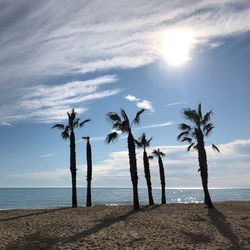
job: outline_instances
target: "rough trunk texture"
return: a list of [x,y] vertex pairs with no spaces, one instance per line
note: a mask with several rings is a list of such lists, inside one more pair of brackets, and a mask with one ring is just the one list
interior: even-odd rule
[[198,151],[198,156],[200,171],[202,182],[203,189],[204,193],[204,202],[207,206],[209,208],[213,208],[213,206],[208,189],[208,175],[207,160],[206,153],[204,145],[204,138],[201,130],[198,130],[197,135],[198,147],[197,145]]
[[162,191],[162,204],[166,204],[165,189],[165,176],[163,164],[161,157],[159,155],[158,159],[159,167],[160,176]]
[[76,182],[76,161],[75,144],[75,136],[73,131],[71,131],[70,138],[70,167],[72,179],[72,208],[77,207],[77,199]]
[[151,178],[150,174],[149,163],[147,153],[144,149],[143,159],[144,165],[144,171],[147,184],[148,191],[149,205],[154,205],[154,202],[152,192]]
[[130,169],[131,179],[133,187],[133,196],[134,210],[138,210],[140,208],[139,205],[138,186],[138,182],[137,167],[136,156],[135,145],[133,136],[131,132],[129,132],[128,137],[128,143],[129,159]]
[[92,159],[91,150],[91,146],[89,142],[89,140],[88,139],[86,148],[87,160],[87,193],[86,206],[88,207],[92,206],[91,197],[91,188],[92,172]]

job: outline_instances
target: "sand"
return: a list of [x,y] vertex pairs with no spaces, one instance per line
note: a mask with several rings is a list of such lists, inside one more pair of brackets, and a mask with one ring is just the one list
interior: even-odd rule
[[15,210],[4,210],[0,211],[0,249],[250,249],[250,202],[220,202],[215,204],[216,209],[210,210],[206,209],[203,204],[173,204],[149,206],[143,206],[141,210],[137,211],[133,211],[131,206],[95,206],[91,208],[82,207],[73,209],[68,207],[55,209]]

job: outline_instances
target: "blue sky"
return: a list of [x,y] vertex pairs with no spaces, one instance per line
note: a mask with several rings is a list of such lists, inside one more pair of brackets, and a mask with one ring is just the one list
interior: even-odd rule
[[[145,108],[140,126],[134,128],[134,135],[138,138],[144,131],[148,137],[153,137],[151,150],[160,147],[166,155],[164,162],[166,174],[166,186],[170,188],[179,187],[201,187],[198,171],[197,152],[185,152],[186,145],[177,142],[178,124],[184,120],[181,112],[184,107],[195,108],[201,101],[204,112],[213,109],[214,115],[212,121],[216,127],[206,141],[209,170],[209,186],[213,188],[250,187],[250,141],[249,130],[250,118],[249,114],[250,100],[250,4],[248,0],[198,1],[189,1],[188,4],[181,1],[137,1],[133,4],[128,1],[104,1],[68,1],[50,0],[35,2],[30,0],[6,1],[0,0],[0,136],[0,187],[69,187],[71,182],[69,168],[69,141],[61,140],[60,131],[50,129],[56,122],[66,122],[67,112],[72,108],[76,109],[81,119],[91,118],[91,122],[76,131],[76,144],[79,187],[86,186],[86,173],[85,142],[81,141],[82,136],[91,136],[93,159],[93,187],[131,187],[126,140],[121,134],[119,141],[108,145],[104,143],[105,136],[111,132],[111,125],[105,116],[110,111],[118,112],[123,107],[131,118],[141,108]],[[153,159],[151,163],[152,183],[155,188],[160,186],[157,161]],[[137,151],[139,182],[139,187],[145,187],[141,150]],[[221,151],[220,155],[211,150],[211,143],[217,144]],[[173,63],[172,57],[184,60],[179,64]],[[169,46],[171,39],[174,45]]]

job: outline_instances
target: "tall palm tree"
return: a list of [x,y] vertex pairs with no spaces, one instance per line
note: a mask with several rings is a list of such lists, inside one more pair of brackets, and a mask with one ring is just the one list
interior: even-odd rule
[[138,125],[140,121],[140,116],[144,111],[144,109],[141,109],[136,115],[131,124],[128,117],[126,113],[122,108],[121,110],[121,118],[117,113],[113,112],[109,112],[107,115],[108,119],[112,122],[114,132],[108,134],[106,138],[106,142],[109,143],[114,140],[118,138],[118,133],[124,133],[128,135],[127,140],[128,149],[129,155],[129,159],[130,169],[131,179],[133,187],[133,198],[134,210],[138,210],[139,208],[138,186],[137,161],[136,163],[136,159],[135,142],[132,132],[132,126],[137,124]]
[[87,166],[87,194],[86,205],[87,207],[91,207],[92,206],[91,197],[91,188],[92,172],[92,159],[91,148],[90,141],[89,143],[90,138],[88,135],[87,137],[83,137],[81,138],[87,140],[86,150]]
[[68,123],[67,125],[61,124],[56,124],[51,128],[57,128],[63,130],[61,134],[62,138],[65,139],[70,139],[70,168],[72,180],[72,207],[77,207],[77,201],[76,182],[76,176],[77,172],[76,165],[76,161],[75,142],[75,138],[74,129],[80,126],[81,127],[86,123],[90,121],[89,119],[82,121],[84,122],[78,122],[81,120],[78,118],[76,118],[77,114],[78,113],[73,110],[75,109],[72,109],[71,113],[67,112],[68,118]]
[[158,159],[159,169],[161,184],[162,191],[161,204],[166,204],[165,187],[165,176],[163,163],[162,158],[163,157],[166,155],[158,148],[157,150],[153,150],[152,155],[153,156],[149,156],[150,160],[151,158],[152,160],[155,155]]
[[[185,108],[183,111],[184,117],[193,124],[190,125],[183,123],[179,125],[180,130],[184,131],[178,135],[177,140],[184,142],[186,141],[191,144],[187,148],[187,152],[192,148],[196,149],[198,152],[199,170],[201,175],[202,183],[204,194],[204,202],[208,208],[213,208],[213,206],[208,189],[208,174],[207,159],[205,147],[204,142],[204,136],[208,136],[214,128],[213,124],[209,122],[212,114],[212,109],[203,116],[201,109],[201,104],[199,104],[197,110],[188,108]],[[212,143],[212,148],[220,152],[218,148]]]
[[154,202],[152,192],[152,188],[150,172],[148,156],[146,150],[150,145],[150,143],[152,139],[152,136],[148,141],[144,132],[140,138],[139,136],[138,140],[135,140],[135,142],[138,148],[143,148],[143,157],[144,169],[145,177],[147,184],[148,191],[149,205],[154,205]]

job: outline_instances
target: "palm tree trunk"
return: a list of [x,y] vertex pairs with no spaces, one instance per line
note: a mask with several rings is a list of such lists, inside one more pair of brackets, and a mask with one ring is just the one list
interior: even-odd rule
[[129,159],[130,169],[131,179],[133,187],[133,200],[134,210],[138,210],[140,208],[139,205],[138,186],[138,182],[137,167],[136,156],[134,139],[132,134],[133,133],[129,132],[128,137],[128,143]]
[[75,144],[75,136],[73,131],[71,131],[70,138],[70,167],[72,179],[72,208],[77,207],[77,199],[76,182],[76,161]]
[[91,146],[89,142],[89,140],[87,140],[86,153],[87,151],[87,195],[86,206],[88,207],[92,206],[91,197],[91,188],[92,172],[92,161],[91,150]]
[[159,167],[160,176],[162,191],[162,204],[166,204],[165,189],[165,176],[163,164],[161,157],[159,155],[158,159]]
[[147,153],[144,148],[143,158],[144,164],[144,169],[145,177],[147,184],[148,191],[149,205],[154,205],[154,202],[152,192],[151,178],[150,174],[149,163]]
[[209,208],[213,208],[213,206],[208,189],[208,175],[207,160],[206,153],[204,145],[203,135],[201,131],[197,137],[198,141],[198,156],[200,171],[202,182],[203,189],[204,193],[204,202],[207,206]]

